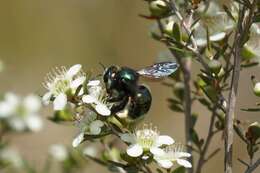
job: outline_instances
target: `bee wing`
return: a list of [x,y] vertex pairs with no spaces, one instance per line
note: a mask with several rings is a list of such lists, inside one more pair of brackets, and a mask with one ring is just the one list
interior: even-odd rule
[[152,65],[152,66],[147,67],[136,72],[146,77],[153,78],[160,78],[168,76],[175,72],[178,69],[179,65],[177,63],[173,62],[160,62],[162,63],[157,63]]

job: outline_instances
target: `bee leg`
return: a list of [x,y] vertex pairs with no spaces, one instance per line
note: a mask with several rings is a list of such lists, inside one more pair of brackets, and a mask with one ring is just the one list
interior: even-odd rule
[[114,90],[109,96],[107,100],[109,102],[116,102],[120,101],[125,97],[125,93],[123,92],[119,92],[116,90]]
[[114,103],[111,109],[112,114],[114,114],[118,112],[123,110],[127,104],[129,99],[128,96],[123,97],[120,101]]

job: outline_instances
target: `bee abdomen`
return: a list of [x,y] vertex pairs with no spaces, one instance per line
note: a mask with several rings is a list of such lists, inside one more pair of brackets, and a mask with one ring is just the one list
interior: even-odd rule
[[151,106],[152,101],[152,97],[150,92],[148,88],[142,85],[139,85],[137,89],[136,94],[131,100],[130,106],[129,109],[129,116],[134,119],[136,119],[142,117],[142,115],[146,114],[149,110]]

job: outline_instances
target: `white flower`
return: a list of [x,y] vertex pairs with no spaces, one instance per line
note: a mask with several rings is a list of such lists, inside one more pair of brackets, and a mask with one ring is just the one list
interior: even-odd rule
[[77,134],[79,135],[75,137],[72,143],[73,148],[74,147],[77,147],[83,142],[84,138],[84,132],[79,133],[81,134]]
[[68,157],[68,152],[65,146],[60,144],[56,144],[52,145],[49,149],[49,154],[54,158],[59,161],[63,161],[67,159]]
[[4,95],[4,99],[0,102],[0,118],[6,118],[14,114],[16,111],[20,101],[20,98],[13,93],[7,93]]
[[22,99],[22,98],[18,96],[13,93],[9,93],[5,94],[4,98],[5,99],[0,102],[0,118],[2,118],[7,125],[14,130],[19,131],[29,130],[34,131],[38,131],[42,128],[43,124],[41,119],[38,114],[38,112],[41,108],[41,104],[40,97],[39,97],[35,95],[31,94]]
[[210,3],[210,4],[206,13],[203,12],[204,9],[199,9],[199,11],[201,11],[200,21],[194,26],[195,30],[195,34],[194,32],[196,44],[199,46],[205,46],[207,43],[207,32],[205,28],[207,28],[209,33],[209,40],[212,42],[217,42],[223,40],[226,36],[228,31],[230,31],[235,25],[235,24],[224,11],[222,11],[220,7],[214,2]]
[[96,157],[98,152],[97,148],[93,145],[94,146],[90,145],[92,146],[88,146],[83,149],[83,154],[88,156],[95,157]]
[[3,160],[8,163],[17,168],[21,168],[23,165],[23,161],[20,155],[15,149],[9,148],[5,148],[1,150],[0,151],[0,160]]
[[105,96],[105,90],[102,88],[101,83],[99,80],[92,80],[94,81],[89,81],[88,85],[87,83],[88,89],[88,95],[84,95],[82,98],[82,101],[87,104],[91,104],[99,114],[105,116],[109,116],[111,113],[109,106],[106,102],[104,98]]
[[258,62],[259,61],[260,53],[259,49],[260,43],[260,25],[253,23],[250,29],[250,37],[249,39],[244,46],[244,52],[242,52],[242,56],[246,56],[245,59],[257,58]]
[[178,164],[187,168],[191,168],[192,167],[191,163],[184,159],[190,157],[191,155],[190,153],[184,152],[183,146],[179,144],[174,144],[176,145],[169,146],[163,149],[155,155],[154,158],[159,165],[160,166],[166,169],[167,169],[171,168],[174,164],[175,162]]
[[99,135],[101,132],[104,125],[104,123],[100,120],[97,119],[97,115],[94,112],[90,111],[89,110],[88,115],[84,115],[86,116],[79,122],[78,127],[80,128],[80,132],[78,136],[74,139],[72,143],[73,147],[77,147],[84,139],[84,136],[85,134],[90,135]]
[[[53,105],[54,103],[54,110],[63,110],[67,104],[68,96],[74,95],[78,87],[84,83],[86,79],[86,78],[85,74],[81,72],[81,66],[80,64],[76,64],[67,70],[65,67],[57,68],[47,75],[46,79],[44,83],[44,86],[48,91],[43,97],[42,99],[45,104],[49,104],[50,100],[54,97]],[[83,94],[83,89],[81,89],[79,93],[79,95]]]
[[130,145],[127,149],[127,154],[132,157],[137,157],[141,156],[144,152],[150,151],[154,155],[161,151],[160,147],[163,145],[171,145],[175,142],[174,141],[170,136],[162,135],[160,135],[159,131],[151,125],[150,126],[144,125],[143,128],[135,131],[134,134],[121,134],[121,139],[126,142],[130,144]]

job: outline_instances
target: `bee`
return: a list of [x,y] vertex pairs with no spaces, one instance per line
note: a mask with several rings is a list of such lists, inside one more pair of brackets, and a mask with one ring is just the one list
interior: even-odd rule
[[103,80],[105,85],[108,96],[107,101],[112,103],[111,112],[112,114],[116,114],[119,118],[131,120],[136,120],[141,118],[149,111],[152,101],[152,96],[150,90],[146,86],[139,84],[139,77],[142,76],[149,78],[157,79],[165,77],[170,75],[178,69],[179,65],[174,62],[160,62],[162,63],[157,63],[143,69],[139,70],[135,70],[131,68],[127,67],[121,67],[113,65],[105,69],[103,76]]

